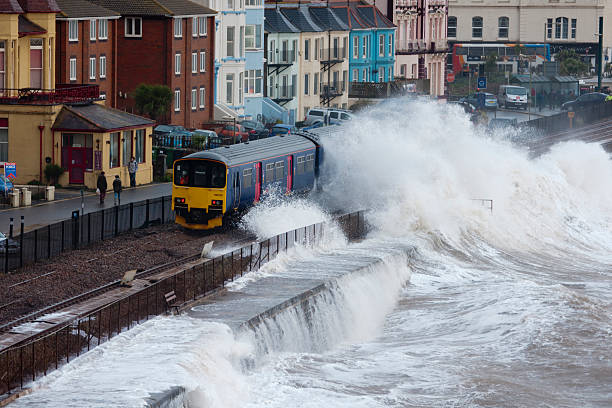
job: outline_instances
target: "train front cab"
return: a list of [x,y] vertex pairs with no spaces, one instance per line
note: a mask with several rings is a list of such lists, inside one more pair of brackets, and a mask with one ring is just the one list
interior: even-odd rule
[[172,206],[176,216],[176,222],[185,228],[205,230],[221,226],[223,217],[227,210],[227,167],[225,163],[216,160],[192,158],[178,160],[174,163],[173,174],[173,183]]

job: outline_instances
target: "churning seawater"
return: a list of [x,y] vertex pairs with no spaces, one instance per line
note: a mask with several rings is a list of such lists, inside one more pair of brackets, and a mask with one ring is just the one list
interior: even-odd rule
[[526,151],[510,143],[522,135],[488,134],[475,129],[460,111],[445,105],[394,100],[361,114],[342,136],[323,140],[325,158],[322,191],[310,198],[259,206],[246,215],[243,224],[261,237],[330,218],[325,208],[367,209],[372,230],[366,240],[352,245],[332,229],[317,248],[298,248],[236,282],[231,290],[239,292],[269,280],[284,278],[330,282],[326,289],[298,306],[278,314],[252,329],[239,329],[218,319],[207,321],[187,316],[155,319],[117,337],[38,382],[34,393],[15,402],[16,407],[143,407],[146,396],[180,385],[187,391],[173,406],[217,407],[612,407],[612,302],[612,274],[610,270],[612,242],[612,163],[600,146],[571,142],[553,147],[546,155],[530,160]]

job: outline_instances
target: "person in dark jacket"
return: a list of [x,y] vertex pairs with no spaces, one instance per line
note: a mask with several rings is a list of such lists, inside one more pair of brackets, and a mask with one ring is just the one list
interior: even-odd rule
[[105,198],[107,189],[107,182],[106,178],[105,173],[106,172],[102,171],[98,177],[97,182],[97,188],[99,191],[100,197],[100,204],[103,205],[104,203]]
[[113,182],[114,200],[114,204],[116,205],[120,205],[120,195],[122,188],[121,180],[120,179],[119,175],[116,175],[114,180]]

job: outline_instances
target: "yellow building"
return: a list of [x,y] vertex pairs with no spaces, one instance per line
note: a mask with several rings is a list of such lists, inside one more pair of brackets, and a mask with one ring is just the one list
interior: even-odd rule
[[95,189],[97,177],[104,170],[110,182],[115,175],[120,175],[123,185],[130,185],[126,166],[132,155],[138,160],[137,184],[152,182],[152,128],[154,122],[142,117],[104,107],[100,97],[98,85],[55,84],[55,16],[59,9],[54,0],[24,0],[7,2],[8,10],[0,10],[0,162],[15,162],[17,166],[17,185],[34,180],[45,182],[44,169],[47,164],[57,164],[66,170],[58,182],[63,185],[82,185]]

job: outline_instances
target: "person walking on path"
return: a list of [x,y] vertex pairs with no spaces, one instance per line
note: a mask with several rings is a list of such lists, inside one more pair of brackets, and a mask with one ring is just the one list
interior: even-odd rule
[[114,204],[116,205],[120,205],[120,196],[122,187],[121,182],[119,175],[116,175],[114,180],[113,182],[114,200]]
[[136,158],[132,156],[130,161],[127,166],[130,180],[130,187],[136,187],[136,173],[138,169],[138,164],[135,159]]
[[100,198],[99,196],[100,202],[102,206],[104,203],[105,198],[107,189],[107,182],[106,178],[105,173],[106,172],[102,171],[98,177],[97,182],[97,189],[99,190]]

